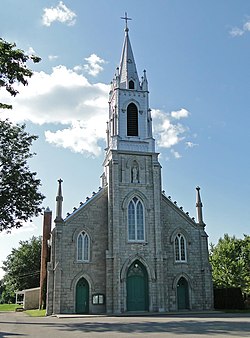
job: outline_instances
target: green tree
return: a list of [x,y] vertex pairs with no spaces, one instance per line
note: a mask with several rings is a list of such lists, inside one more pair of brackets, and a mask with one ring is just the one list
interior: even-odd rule
[[25,126],[14,125],[7,121],[0,121],[0,169],[1,173],[0,178],[0,231],[5,230],[9,231],[13,228],[18,228],[22,226],[24,221],[28,221],[31,217],[36,216],[41,213],[42,209],[39,207],[44,197],[38,190],[40,185],[40,180],[36,178],[36,172],[31,172],[27,162],[27,160],[34,155],[29,151],[33,141],[38,137],[29,135],[25,130]]
[[[23,50],[16,48],[16,43],[10,43],[0,38],[0,89],[6,89],[12,96],[16,96],[19,91],[15,88],[15,84],[20,83],[24,85],[28,84],[27,78],[31,77],[33,73],[27,66],[26,64],[28,60],[32,61],[35,63],[39,62],[41,59],[40,57],[33,55],[29,55],[25,54]],[[0,102],[0,108],[5,108],[9,109],[12,108],[12,105],[5,104]]]
[[4,290],[2,294],[2,302],[14,301],[15,297],[15,292],[19,290],[27,289],[31,288],[38,287],[40,283],[40,272],[41,250],[41,237],[33,237],[29,240],[19,242],[19,247],[13,249],[4,262],[2,267],[5,272],[5,274],[3,278]]
[[212,275],[215,288],[216,287],[223,287],[227,288],[232,287],[237,287],[241,288],[245,292],[250,292],[250,236],[244,235],[244,239],[238,239],[234,236],[230,237],[228,234],[224,234],[224,238],[220,238],[217,245],[210,244],[210,260],[212,268]]
[[[42,211],[40,205],[44,197],[39,191],[40,180],[36,178],[36,173],[29,170],[28,161],[34,154],[29,151],[33,141],[37,139],[37,136],[29,135],[25,130],[25,125],[15,125],[7,120],[0,120],[0,231],[5,230],[9,231],[13,228],[19,228],[28,220],[33,216],[37,216]],[[14,97],[18,92],[15,85],[20,83],[24,85],[28,85],[27,78],[32,77],[32,72],[26,65],[27,61],[39,62],[40,58],[34,55],[30,56],[25,54],[22,50],[16,48],[15,43],[9,43],[0,38],[0,89],[5,89]],[[13,106],[0,103],[0,108],[11,108]]]

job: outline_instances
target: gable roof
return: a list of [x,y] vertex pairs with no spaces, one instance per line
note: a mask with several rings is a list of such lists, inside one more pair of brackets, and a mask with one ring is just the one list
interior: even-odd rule
[[76,214],[90,203],[101,196],[101,195],[107,191],[106,187],[102,188],[100,186],[98,192],[93,192],[91,197],[87,197],[85,202],[80,202],[80,206],[78,208],[76,207],[75,206],[72,213],[67,213],[67,215],[64,220],[64,222],[68,221],[71,217],[75,216]]

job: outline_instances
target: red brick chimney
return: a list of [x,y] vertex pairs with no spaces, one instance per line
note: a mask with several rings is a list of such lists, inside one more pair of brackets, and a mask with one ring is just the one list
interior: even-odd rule
[[47,207],[45,211],[44,210],[43,231],[42,242],[41,259],[40,280],[40,286],[39,305],[39,309],[44,309],[46,306],[46,297],[47,275],[47,263],[49,260],[49,248],[48,241],[50,238],[52,219],[52,211]]

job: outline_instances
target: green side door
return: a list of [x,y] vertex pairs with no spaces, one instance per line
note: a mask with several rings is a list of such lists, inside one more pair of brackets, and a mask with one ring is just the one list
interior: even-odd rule
[[188,283],[184,277],[181,277],[177,285],[177,296],[178,310],[190,309],[189,308],[189,298]]
[[88,313],[89,311],[89,286],[87,281],[83,278],[81,278],[78,282],[76,288],[76,313],[82,314],[84,313]]

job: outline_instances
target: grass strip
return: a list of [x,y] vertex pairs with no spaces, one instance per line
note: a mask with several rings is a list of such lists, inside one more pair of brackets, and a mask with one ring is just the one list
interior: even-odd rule
[[22,307],[18,304],[0,304],[0,312],[7,312],[5,311],[9,312],[9,311],[11,312],[12,310],[12,312],[16,310],[16,308]]
[[36,310],[26,310],[24,313],[32,317],[45,317],[46,313],[46,312],[45,308],[44,310],[34,309]]

